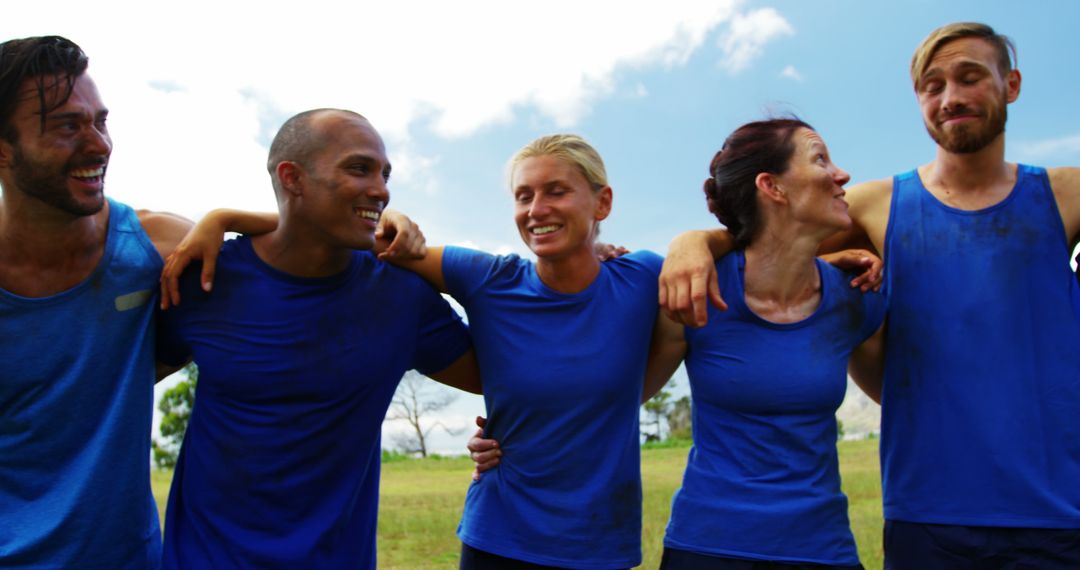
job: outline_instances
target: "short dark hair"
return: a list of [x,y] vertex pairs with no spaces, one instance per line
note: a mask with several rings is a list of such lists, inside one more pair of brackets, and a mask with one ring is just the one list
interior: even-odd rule
[[[19,91],[24,81],[31,78],[36,80],[37,96],[41,106],[41,127],[44,131],[46,114],[65,104],[73,91],[75,82],[87,69],[88,57],[76,43],[59,36],[40,36],[9,40],[0,44],[0,138],[13,142],[18,137],[11,120],[15,109],[19,102]],[[53,100],[52,107],[47,107],[47,92],[51,90],[60,95]],[[45,78],[52,75],[62,75],[62,80],[53,84],[46,84]]]
[[351,115],[366,120],[362,115],[348,110],[329,108],[320,108],[305,111],[297,114],[288,119],[280,128],[272,140],[268,154],[267,169],[272,178],[276,190],[278,182],[275,173],[278,164],[283,161],[295,162],[305,167],[309,166],[310,158],[318,149],[314,142],[315,132],[312,127],[315,116],[325,113],[341,113]]
[[813,130],[811,126],[796,117],[790,117],[751,122],[740,127],[727,137],[720,151],[715,154],[710,165],[710,178],[706,179],[703,187],[709,209],[733,236],[736,248],[742,249],[749,245],[759,232],[761,223],[757,202],[756,179],[759,173],[782,174],[787,170],[795,149],[792,136],[800,127]]

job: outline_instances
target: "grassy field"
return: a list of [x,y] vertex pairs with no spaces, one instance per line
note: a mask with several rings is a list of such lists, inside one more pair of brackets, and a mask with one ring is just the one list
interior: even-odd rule
[[[454,533],[461,514],[463,500],[472,469],[470,460],[463,458],[394,461],[383,465],[378,546],[379,569],[456,569],[460,545]],[[879,570],[882,566],[881,535],[882,522],[879,472],[876,440],[840,442],[839,448],[844,490],[849,498],[851,520],[861,559],[867,570]],[[680,484],[688,447],[643,449],[642,462],[644,495],[643,528],[644,561],[641,568],[654,569],[659,566],[663,535],[669,513],[671,496]],[[160,510],[163,514],[171,472],[155,472],[152,480]]]

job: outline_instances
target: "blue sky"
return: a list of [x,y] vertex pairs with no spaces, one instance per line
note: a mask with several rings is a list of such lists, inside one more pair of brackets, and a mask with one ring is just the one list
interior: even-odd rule
[[[715,226],[699,190],[711,157],[732,128],[769,114],[794,112],[821,131],[836,162],[858,181],[885,177],[929,161],[935,148],[923,128],[907,72],[912,50],[935,27],[955,20],[982,20],[1015,39],[1023,80],[1021,97],[1009,109],[1007,158],[1049,166],[1080,164],[1080,76],[1078,72],[1080,3],[1062,0],[1023,4],[1000,1],[778,1],[648,2],[415,2],[381,3],[305,1],[301,12],[290,2],[212,3],[94,5],[65,1],[8,7],[0,24],[2,39],[55,32],[81,43],[91,57],[91,71],[109,108],[115,149],[106,192],[137,207],[173,211],[196,219],[216,205],[265,210],[275,207],[263,164],[267,143],[279,124],[292,113],[318,106],[345,106],[367,115],[384,136],[394,168],[391,204],[415,217],[432,244],[465,244],[493,251],[526,253],[513,227],[504,163],[519,147],[539,135],[560,131],[582,133],[604,155],[616,202],[602,237],[635,249],[665,250],[670,237],[685,229]],[[451,423],[483,410],[477,399],[462,397]]]

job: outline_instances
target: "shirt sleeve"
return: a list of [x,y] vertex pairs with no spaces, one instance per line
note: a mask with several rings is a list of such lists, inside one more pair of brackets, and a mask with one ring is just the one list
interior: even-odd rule
[[473,347],[467,328],[458,314],[452,309],[447,301],[425,282],[418,285],[419,325],[416,349],[411,367],[426,375],[439,372],[454,362]]
[[500,258],[484,252],[460,247],[449,246],[443,249],[442,269],[448,292],[459,302],[465,305],[472,296],[481,288],[483,284],[490,276]]

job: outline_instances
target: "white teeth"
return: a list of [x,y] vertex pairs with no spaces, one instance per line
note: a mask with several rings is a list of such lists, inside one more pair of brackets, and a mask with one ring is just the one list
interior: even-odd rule
[[104,172],[104,167],[99,167],[95,169],[82,169],[70,171],[72,176],[78,178],[94,178],[102,176]]
[[547,226],[536,227],[529,230],[535,235],[541,235],[553,232],[561,227],[557,225],[549,225]]
[[379,213],[371,210],[361,209],[358,208],[357,210],[360,216],[363,218],[369,219],[377,222],[379,219]]

